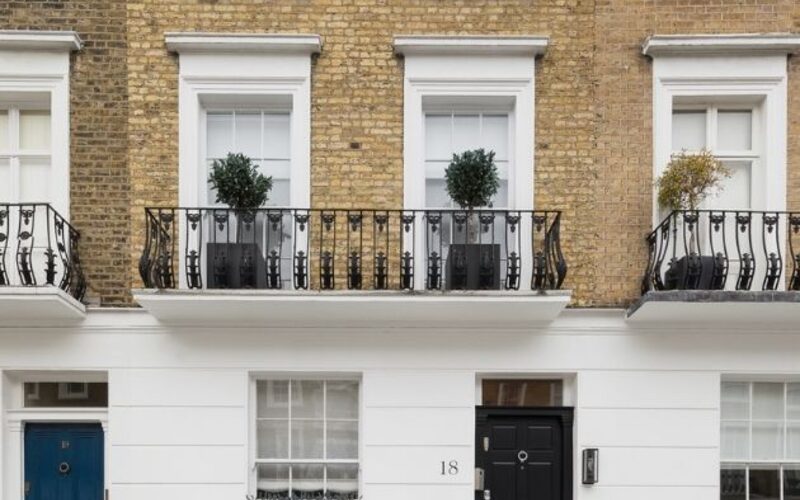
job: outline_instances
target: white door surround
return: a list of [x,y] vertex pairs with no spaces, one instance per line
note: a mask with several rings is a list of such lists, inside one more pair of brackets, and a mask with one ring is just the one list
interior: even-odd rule
[[232,99],[285,106],[289,103],[291,111],[291,182],[290,205],[305,208],[310,205],[310,97],[311,55],[320,51],[321,43],[318,35],[297,35],[185,33],[166,33],[167,49],[180,54],[179,95],[179,205],[185,207],[199,206],[199,165],[203,164],[202,138],[204,125],[201,119],[203,101],[212,102]]

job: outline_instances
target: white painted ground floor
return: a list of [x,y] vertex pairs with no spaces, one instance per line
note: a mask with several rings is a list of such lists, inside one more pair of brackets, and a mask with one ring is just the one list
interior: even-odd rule
[[[64,328],[0,327],[0,368],[2,372],[2,499],[38,499],[50,473],[57,481],[79,476],[93,459],[103,462],[100,480],[110,500],[211,500],[280,497],[291,489],[297,498],[313,498],[322,490],[328,499],[362,497],[366,500],[573,499],[590,500],[718,500],[722,495],[722,499],[797,498],[800,479],[800,374],[800,331],[780,325],[732,325],[721,328],[657,325],[631,327],[620,310],[566,310],[552,323],[526,329],[412,328],[280,328],[166,327],[141,311],[90,311],[84,323]],[[599,450],[597,484],[582,485],[582,454],[585,449]],[[103,450],[73,443],[70,436],[97,431]],[[36,426],[42,423],[99,423],[81,428]],[[48,439],[57,439],[53,454],[71,452],[63,460],[49,456]],[[537,410],[502,414],[533,400]],[[107,400],[88,393],[103,385],[107,384]],[[90,494],[62,497],[95,500]],[[36,462],[53,459],[53,469]],[[484,470],[483,485],[475,468]]]

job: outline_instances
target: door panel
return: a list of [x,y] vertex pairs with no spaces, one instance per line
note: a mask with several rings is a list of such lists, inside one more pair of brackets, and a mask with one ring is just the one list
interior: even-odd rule
[[521,408],[483,408],[477,410],[476,443],[476,466],[484,470],[484,490],[476,490],[476,500],[571,500],[572,495],[571,482],[572,473],[571,442],[572,409],[566,408],[529,409]]
[[103,471],[104,465],[103,432],[99,424],[27,424],[25,428],[25,470],[26,500],[103,500]]

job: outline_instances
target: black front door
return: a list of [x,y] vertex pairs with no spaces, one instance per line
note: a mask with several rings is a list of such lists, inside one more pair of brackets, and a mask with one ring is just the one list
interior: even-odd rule
[[572,428],[573,408],[512,408],[478,407],[476,431],[476,466],[483,471],[483,490],[476,484],[476,500],[572,500]]

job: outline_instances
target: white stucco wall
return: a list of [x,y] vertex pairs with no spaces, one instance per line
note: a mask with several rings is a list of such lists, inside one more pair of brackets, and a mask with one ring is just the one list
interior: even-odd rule
[[[474,417],[476,378],[482,375],[522,374],[567,376],[576,409],[574,466],[576,500],[674,500],[718,500],[719,456],[719,390],[722,376],[746,375],[755,378],[800,379],[800,333],[739,327],[715,331],[636,330],[624,321],[622,311],[566,311],[550,326],[531,331],[391,329],[283,329],[279,331],[248,329],[171,329],[160,326],[144,312],[91,312],[84,326],[45,330],[0,328],[0,365],[7,375],[39,370],[95,370],[107,372],[110,386],[108,481],[113,500],[190,498],[194,500],[245,499],[250,475],[250,383],[253,373],[349,373],[362,379],[361,434],[362,493],[365,499],[471,500],[474,462]],[[19,499],[20,450],[11,429],[3,427],[3,499]],[[600,483],[591,487],[580,486],[580,452],[585,447],[600,448]],[[441,460],[459,460],[461,473],[450,477],[439,475]],[[3,397],[4,410],[10,410],[14,398]]]

